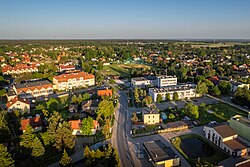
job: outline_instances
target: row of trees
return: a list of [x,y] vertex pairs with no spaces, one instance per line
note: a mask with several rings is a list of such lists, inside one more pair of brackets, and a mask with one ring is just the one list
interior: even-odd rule
[[144,90],[140,88],[135,88],[133,94],[134,94],[134,98],[135,104],[137,107],[141,107],[141,106],[143,107],[147,105],[147,104],[151,104],[153,101],[151,96],[148,96],[146,90]]

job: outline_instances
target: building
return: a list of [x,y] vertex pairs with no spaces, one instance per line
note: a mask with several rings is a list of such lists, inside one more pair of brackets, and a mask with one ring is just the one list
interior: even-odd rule
[[247,155],[249,151],[249,146],[239,139],[237,133],[232,128],[227,125],[221,125],[214,127],[204,126],[205,137],[212,142],[229,154],[236,157]]
[[75,70],[75,66],[69,65],[60,65],[59,67],[59,71],[62,72],[66,71]]
[[109,87],[105,87],[103,88],[99,88],[97,91],[98,96],[107,96],[112,97],[112,89],[107,88]]
[[180,85],[166,86],[165,87],[157,88],[149,88],[149,94],[152,98],[155,103],[157,100],[157,96],[160,95],[161,95],[163,101],[166,100],[166,95],[169,94],[170,96],[170,100],[173,100],[173,97],[175,92],[178,93],[178,99],[182,99],[196,97],[196,90],[195,92],[196,85],[194,84],[184,84]]
[[166,132],[178,131],[185,130],[189,128],[189,126],[186,122],[182,121],[176,121],[174,122],[170,122],[166,124],[163,124],[161,125],[163,129],[162,130],[158,130],[163,133]]
[[7,65],[2,68],[2,71],[3,75],[10,75],[15,74],[19,75],[17,74],[29,73],[38,72],[38,68],[37,66],[33,64],[29,65],[25,64],[18,64],[14,67]]
[[82,107],[82,111],[83,111],[90,114],[91,116],[95,114],[95,110],[97,110],[99,104],[99,100],[88,100],[86,101],[82,101],[81,105]]
[[156,85],[157,87],[161,87],[170,86],[177,85],[177,78],[178,77],[174,76],[160,75],[162,76],[157,76],[156,79]]
[[142,112],[144,124],[159,124],[160,122],[160,114],[157,109],[152,108],[154,107],[148,108],[150,107],[147,107],[143,108]]
[[88,87],[89,86],[95,85],[95,76],[91,74],[89,74],[85,72],[77,72],[75,73],[69,73],[60,75],[53,77],[53,84],[55,85],[55,89],[60,90],[70,90],[74,88]]
[[68,108],[68,111],[72,113],[77,113],[78,111],[78,104],[70,104]]
[[[249,142],[250,140],[250,119],[248,119],[242,116],[238,115],[235,116],[230,119],[230,123],[229,126],[237,132],[239,136],[240,136],[248,140]],[[250,117],[250,114],[249,115]]]
[[45,97],[51,94],[53,94],[53,85],[47,80],[40,80],[36,81],[27,82],[20,84],[15,84],[13,87],[14,92],[15,90],[16,95],[20,96],[22,98],[30,98],[42,96],[46,96]]
[[7,111],[9,112],[13,112],[11,111],[17,110],[21,112],[22,113],[30,113],[30,103],[26,100],[22,100],[20,97],[19,99],[16,95],[16,97],[7,102],[6,107],[7,107]]
[[[83,122],[79,119],[80,120],[70,120],[69,122],[71,126],[72,130],[72,135],[82,135],[81,127],[82,123]],[[93,128],[91,130],[93,135],[97,132],[95,131],[99,129],[99,125],[98,121],[94,120],[93,121]]]
[[132,78],[131,81],[131,85],[134,87],[138,87],[143,88],[147,86],[155,86],[155,77],[145,78],[147,77],[140,77],[136,78]]
[[231,84],[231,88],[230,91],[234,93],[235,92],[236,92],[238,88],[240,88],[247,87],[245,88],[249,89],[249,84],[245,84],[238,82],[231,81],[230,84]]
[[24,133],[28,124],[29,125],[33,128],[34,132],[37,132],[42,130],[42,126],[43,124],[41,118],[39,114],[38,114],[34,117],[29,117],[25,119],[21,119],[21,126],[20,131],[21,129]]
[[146,153],[147,153],[150,162],[151,161],[153,164],[153,166],[172,167],[176,166],[180,166],[180,159],[174,152],[170,147],[168,147],[163,143],[159,140],[154,141],[144,142],[143,145]]

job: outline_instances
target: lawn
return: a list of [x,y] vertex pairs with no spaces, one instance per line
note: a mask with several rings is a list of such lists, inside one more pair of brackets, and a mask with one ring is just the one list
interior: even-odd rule
[[[227,121],[233,116],[238,114],[246,117],[247,115],[247,113],[243,111],[233,107],[227,104],[221,103],[218,103],[214,104],[206,105],[206,107],[199,107],[199,120],[201,124],[206,124],[212,121],[223,122]],[[206,111],[211,111],[214,113],[209,113]]]
[[[190,135],[185,135],[173,138],[171,140],[172,145],[177,149],[190,164],[192,166],[212,166],[216,165],[221,161],[229,157],[219,149],[213,144],[211,143],[207,140],[199,136],[192,134]],[[189,140],[193,140],[193,143],[188,142],[190,143],[189,144],[193,145],[192,149],[191,149],[187,147],[186,148],[184,147],[189,145],[184,141],[188,139]],[[195,147],[195,146],[197,143],[198,140],[201,143],[202,147]],[[189,153],[195,156],[193,157],[195,158],[188,157],[186,153],[185,152]],[[206,150],[210,152],[206,157],[205,151]],[[206,146],[204,149],[203,146],[206,145]]]
[[156,130],[159,130],[159,125],[145,125],[145,127],[141,129],[137,129],[135,130],[135,134],[140,134],[144,133],[153,132]]
[[114,76],[116,75],[121,76],[127,76],[129,71],[129,69],[134,68],[139,68],[137,69],[145,68],[149,68],[149,66],[141,64],[112,64],[108,66],[103,66],[105,67],[101,70],[101,74],[103,75]]

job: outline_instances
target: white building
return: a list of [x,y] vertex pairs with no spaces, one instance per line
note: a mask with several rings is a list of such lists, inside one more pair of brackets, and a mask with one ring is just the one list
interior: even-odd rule
[[230,83],[231,85],[231,90],[230,91],[234,93],[235,92],[236,92],[238,88],[240,88],[247,87],[245,88],[249,89],[249,84],[245,84],[238,82],[231,81]]
[[237,134],[232,128],[227,125],[218,125],[220,126],[212,127],[204,126],[205,137],[212,142],[222,149],[226,152],[233,156],[240,156],[247,155],[249,151],[249,146],[239,139]]
[[147,86],[155,86],[155,77],[149,78],[143,77],[140,77],[136,78],[132,78],[131,81],[131,85],[134,87],[139,87],[143,88]]
[[166,97],[167,94],[171,95],[170,96],[170,100],[173,100],[173,97],[175,92],[178,93],[178,99],[182,99],[196,97],[196,90],[195,92],[196,85],[194,84],[185,84],[181,85],[177,85],[169,86],[158,88],[150,88],[149,90],[149,94],[152,98],[155,103],[157,100],[157,96],[160,95],[162,96],[162,101],[167,100]]
[[162,76],[157,76],[156,79],[156,86],[159,87],[170,86],[177,85],[177,78],[178,77],[174,76],[160,75]]
[[91,74],[89,74],[85,72],[79,72],[75,73],[72,73],[64,74],[53,77],[53,80],[54,88],[58,90],[69,90],[75,88],[87,87],[90,86],[95,85],[95,76]]

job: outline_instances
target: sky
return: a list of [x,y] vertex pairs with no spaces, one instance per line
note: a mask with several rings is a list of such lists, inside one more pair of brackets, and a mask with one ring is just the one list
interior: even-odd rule
[[250,0],[0,0],[0,39],[250,39]]

